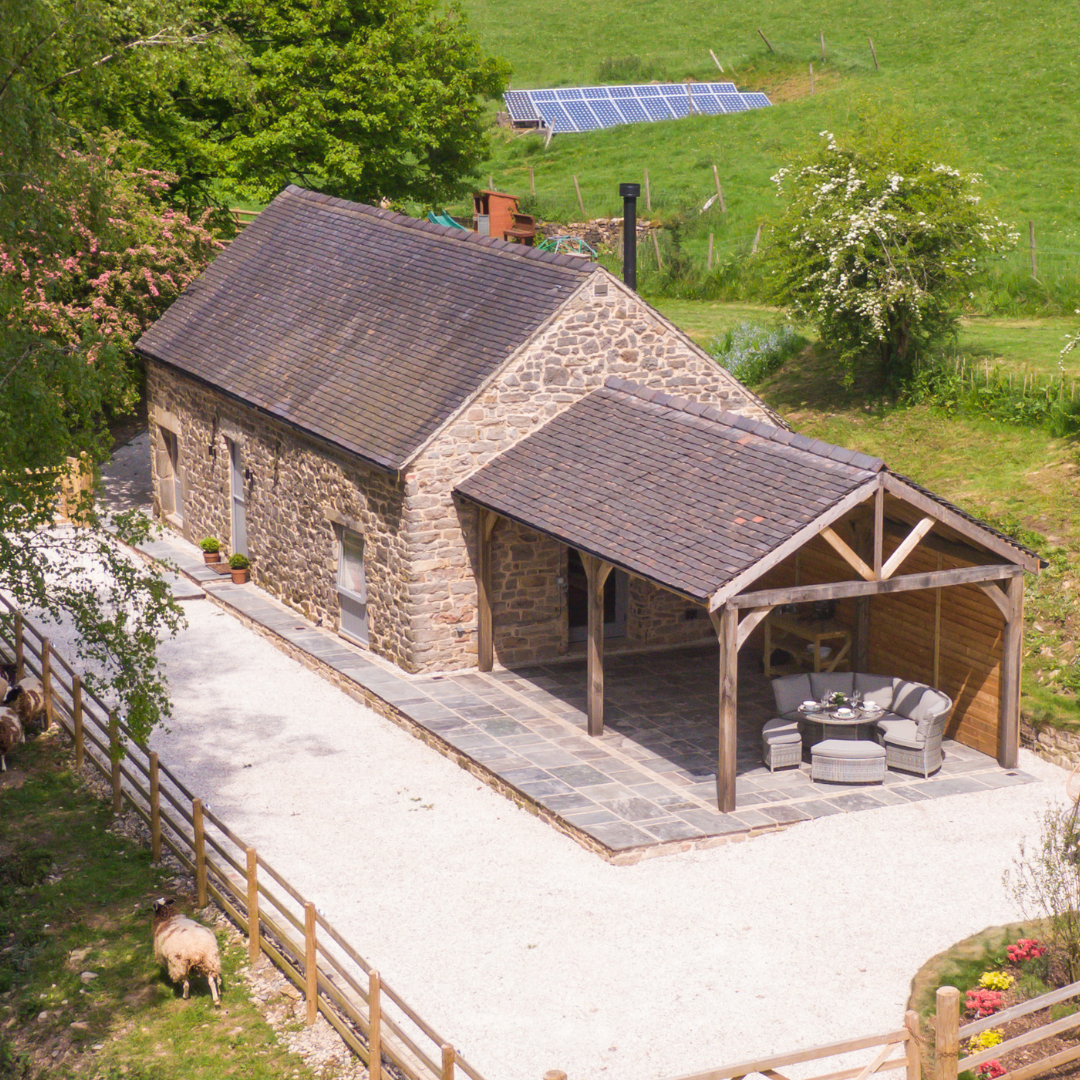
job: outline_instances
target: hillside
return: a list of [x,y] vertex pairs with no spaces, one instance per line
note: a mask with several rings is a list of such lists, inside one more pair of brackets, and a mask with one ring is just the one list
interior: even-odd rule
[[[1065,274],[1074,279],[1080,262],[1080,207],[1076,205],[1073,154],[1080,140],[1080,64],[1072,34],[1071,6],[1062,0],[1041,3],[899,0],[832,3],[814,0],[798,6],[767,0],[751,6],[714,5],[698,0],[663,5],[653,0],[616,0],[589,8],[566,0],[539,0],[525,9],[497,0],[465,0],[464,6],[485,47],[511,61],[515,88],[719,76],[707,50],[712,48],[741,88],[767,91],[776,107],[733,116],[702,117],[557,137],[545,152],[536,138],[496,136],[493,158],[484,170],[502,189],[528,193],[528,165],[534,166],[538,212],[553,218],[580,220],[571,175],[578,175],[588,216],[618,215],[617,184],[650,173],[654,208],[660,216],[682,206],[702,203],[713,192],[712,164],[719,166],[728,212],[713,223],[719,249],[743,243],[775,208],[771,174],[823,129],[842,129],[866,103],[891,103],[940,136],[950,163],[984,174],[988,199],[1024,233],[1017,268],[1027,270],[1027,221],[1036,223],[1040,278]],[[881,69],[874,68],[867,37],[872,37]],[[814,63],[816,91],[811,97],[808,65]],[[757,29],[764,30],[776,52],[770,55]],[[824,32],[828,60],[822,61],[819,32]]]

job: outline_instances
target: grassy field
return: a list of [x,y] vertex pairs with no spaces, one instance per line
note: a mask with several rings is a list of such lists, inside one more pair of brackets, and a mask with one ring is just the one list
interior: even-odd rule
[[[919,128],[936,136],[949,162],[984,174],[987,197],[1020,227],[1026,245],[1028,220],[1036,224],[1040,278],[1075,277],[1080,267],[1080,210],[1073,196],[1074,151],[1080,139],[1080,54],[1075,50],[1073,8],[1065,0],[980,2],[949,0],[931,5],[919,0],[847,0],[838,4],[815,0],[797,6],[769,0],[750,7],[683,0],[677,5],[619,0],[586,10],[567,0],[539,0],[526,11],[498,0],[465,0],[464,6],[485,47],[511,62],[513,87],[522,88],[660,79],[720,78],[707,50],[712,48],[740,87],[767,91],[776,107],[735,115],[633,125],[606,131],[556,136],[546,151],[534,136],[497,135],[491,161],[481,170],[501,187],[522,194],[529,192],[528,165],[534,168],[539,213],[555,220],[580,220],[571,176],[578,177],[589,216],[619,215],[618,184],[650,175],[655,217],[703,201],[713,192],[712,164],[719,165],[728,213],[709,212],[719,252],[748,246],[758,224],[776,212],[770,175],[823,130],[848,127],[871,105],[889,104],[903,110]],[[1033,290],[1023,250],[1014,259],[1021,284]],[[874,41],[881,70],[874,69],[867,37]],[[815,66],[815,94],[810,94],[809,63]],[[757,29],[766,33],[776,53],[769,53]],[[822,59],[819,32],[825,35],[827,59]]]
[[27,1080],[48,1076],[124,1080],[208,1080],[231,1076],[252,1080],[315,1080],[302,1059],[286,1050],[251,1001],[239,973],[247,960],[245,947],[220,935],[224,973],[223,1006],[215,1010],[203,980],[193,980],[191,1000],[185,1002],[153,959],[150,927],[152,898],[165,894],[176,896],[183,910],[191,912],[194,898],[177,891],[171,872],[151,865],[149,851],[115,833],[108,805],[90,793],[73,774],[66,743],[53,736],[29,741],[11,756],[0,790],[0,1079]]

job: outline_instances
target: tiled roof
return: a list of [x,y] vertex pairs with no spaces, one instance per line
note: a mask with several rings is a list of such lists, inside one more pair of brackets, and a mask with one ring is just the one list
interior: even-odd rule
[[140,339],[137,351],[183,371],[273,415],[389,469],[399,468],[477,388],[563,304],[597,267],[576,258],[551,254],[291,187],[263,211]]
[[478,503],[702,602],[721,586],[752,565],[884,468],[880,460],[713,408],[609,378],[604,388],[593,392],[459,484],[456,491]]

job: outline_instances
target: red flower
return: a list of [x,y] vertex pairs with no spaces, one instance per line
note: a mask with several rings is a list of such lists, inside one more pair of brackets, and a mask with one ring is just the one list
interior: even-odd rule
[[975,989],[966,991],[965,1006],[967,1010],[975,1013],[976,1018],[988,1016],[1002,1008],[1003,1002],[1002,992],[986,989]]

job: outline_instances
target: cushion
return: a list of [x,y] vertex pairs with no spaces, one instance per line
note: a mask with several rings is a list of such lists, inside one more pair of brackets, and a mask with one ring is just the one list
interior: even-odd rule
[[878,730],[883,734],[887,734],[892,730],[896,730],[902,732],[908,730],[902,725],[910,725],[914,722],[890,712],[885,714],[876,722]]
[[865,702],[872,702],[879,705],[886,710],[890,710],[892,705],[895,683],[900,681],[891,677],[859,673],[855,673],[854,689],[861,693]]
[[830,673],[813,673],[809,676],[812,693],[808,695],[816,700],[820,700],[826,695],[838,692],[849,695],[853,692],[854,684],[854,675],[850,672],[834,672]]
[[[925,738],[920,736],[917,723],[911,720],[898,720],[892,721],[878,722],[884,731],[885,743],[899,746],[907,749],[920,750],[925,747]],[[888,724],[887,729],[882,725]]]
[[782,714],[788,714],[797,713],[799,706],[804,700],[808,700],[813,696],[811,690],[810,676],[806,674],[797,674],[772,680],[772,687],[777,707],[777,711]]
[[912,711],[918,708],[922,700],[923,695],[930,689],[926,684],[909,680],[897,679],[894,688],[894,697],[891,711],[897,714],[910,719]]
[[812,748],[812,754],[819,756],[857,760],[864,760],[878,758],[884,758],[886,754],[885,748],[876,742],[865,740],[845,740],[831,739],[815,744]]
[[775,745],[801,743],[802,739],[797,723],[783,719],[777,718],[767,721],[763,728],[762,735],[764,741]]

